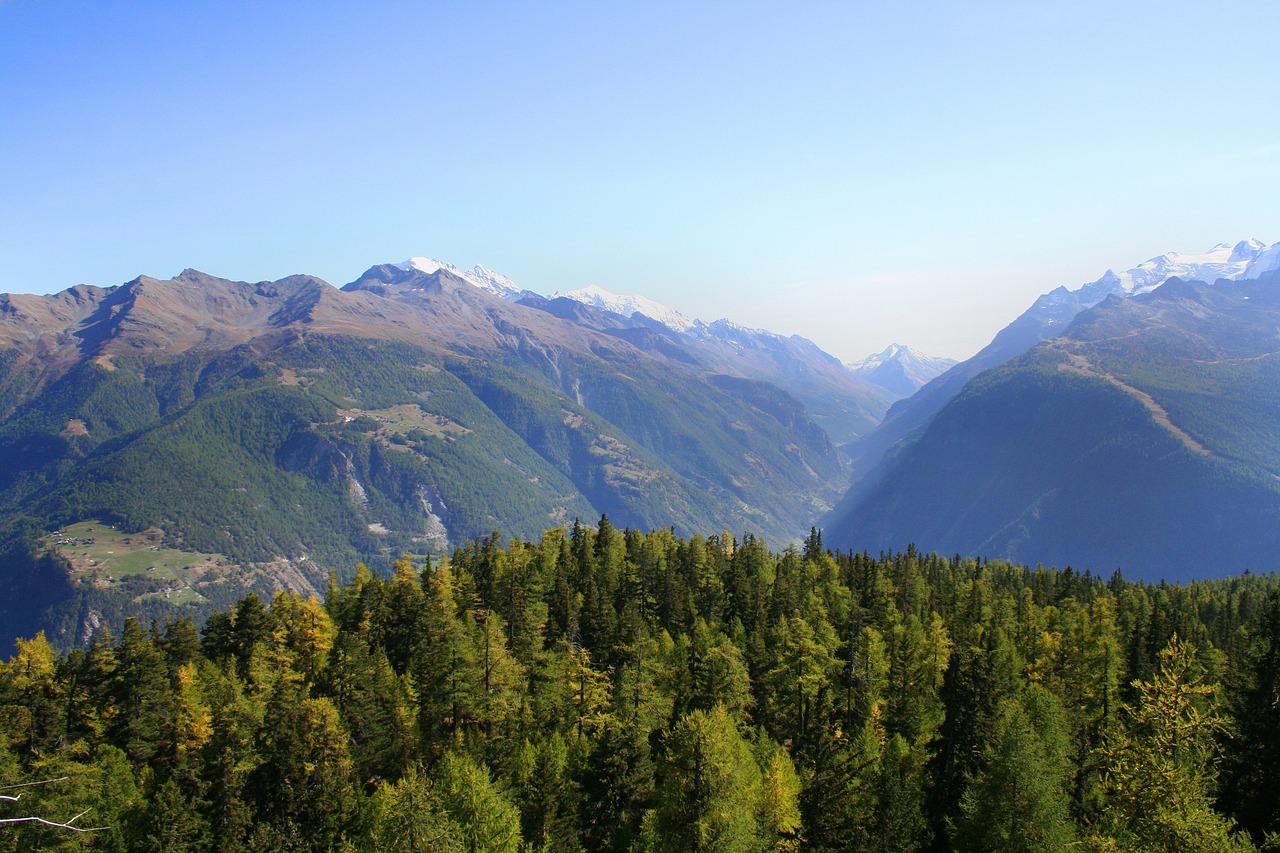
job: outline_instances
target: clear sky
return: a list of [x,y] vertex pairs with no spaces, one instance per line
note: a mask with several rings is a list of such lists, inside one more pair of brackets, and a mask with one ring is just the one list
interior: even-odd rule
[[255,282],[305,271],[341,285],[375,264],[425,254],[467,267],[478,261],[541,293],[596,283],[616,292],[644,294],[692,315],[805,335],[844,359],[858,358],[896,340],[933,354],[968,357],[1045,290],[1079,284],[1170,250],[1195,252],[1248,237],[1280,241],[1279,3],[953,0],[946,2],[380,2],[0,0],[0,291],[44,293],[83,283],[115,285],[142,274],[168,278],[186,267]]

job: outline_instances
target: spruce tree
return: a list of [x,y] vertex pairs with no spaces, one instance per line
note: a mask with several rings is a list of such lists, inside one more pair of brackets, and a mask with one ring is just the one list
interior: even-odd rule
[[1062,851],[1076,839],[1069,813],[1067,737],[1060,705],[1050,693],[1032,683],[1025,696],[1005,699],[997,711],[982,770],[970,781],[960,802],[960,814],[952,834],[957,849],[976,851],[1007,851],[1011,853]]

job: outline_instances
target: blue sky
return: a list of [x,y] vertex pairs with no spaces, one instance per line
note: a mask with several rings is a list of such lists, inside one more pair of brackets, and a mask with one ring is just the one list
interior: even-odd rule
[[1251,236],[1280,241],[1280,117],[1275,108],[1280,72],[1274,49],[1280,6],[1273,3],[1084,2],[700,3],[116,2],[5,0],[0,3],[0,292],[52,292],[77,283],[116,285],[141,273],[166,278],[189,266],[229,278],[263,280],[305,271],[342,285],[373,264],[425,254],[466,266],[481,262],[542,293],[596,283],[618,292],[642,293],[691,314],[806,335],[842,358],[857,358],[897,340],[934,354],[968,357],[1046,289],[1079,284],[1169,250],[1193,252]]

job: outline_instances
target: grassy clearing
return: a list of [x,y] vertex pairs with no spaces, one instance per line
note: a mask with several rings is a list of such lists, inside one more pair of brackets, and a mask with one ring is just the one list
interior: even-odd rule
[[95,585],[109,587],[131,576],[142,576],[157,581],[168,582],[168,590],[149,594],[180,603],[199,600],[201,596],[191,588],[192,581],[209,569],[227,562],[222,555],[182,551],[165,546],[163,532],[155,528],[137,533],[126,533],[99,521],[85,521],[70,525],[42,540],[44,547],[55,550],[70,564],[75,575],[92,581]]
[[378,410],[362,410],[358,409],[342,410],[338,412],[340,417],[351,419],[363,416],[375,420],[379,425],[378,434],[388,437],[393,433],[404,436],[415,430],[442,438],[456,437],[472,432],[460,424],[445,417],[425,412],[418,404],[401,404]]

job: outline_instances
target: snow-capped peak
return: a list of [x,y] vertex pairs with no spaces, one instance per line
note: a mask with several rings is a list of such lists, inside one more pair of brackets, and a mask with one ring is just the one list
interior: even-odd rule
[[901,354],[910,352],[909,348],[899,343],[893,343],[878,353],[870,355],[859,361],[847,363],[846,367],[854,371],[863,370],[871,370],[897,357]]
[[570,291],[558,291],[551,294],[549,298],[565,298],[628,317],[640,313],[678,332],[686,332],[694,326],[694,321],[674,309],[643,296],[616,294],[595,284],[591,284],[579,289]]
[[523,293],[522,288],[509,278],[493,271],[477,263],[464,277],[495,293],[505,299],[514,299]]
[[452,264],[425,257],[412,257],[406,261],[393,265],[405,271],[412,269],[428,274],[444,269],[455,274],[461,274],[460,270]]
[[906,345],[894,342],[880,352],[868,356],[860,361],[846,363],[845,367],[855,372],[869,372],[893,362],[911,366],[913,370],[942,372],[957,362],[953,359],[932,356],[917,352]]
[[[1255,277],[1258,273],[1249,269],[1267,247],[1260,241],[1252,238],[1235,244],[1220,243],[1200,255],[1172,252],[1150,259],[1114,277],[1121,291],[1128,296],[1149,292],[1173,277],[1212,283],[1220,278],[1236,280]],[[1092,284],[1103,283],[1102,279]]]
[[450,263],[424,257],[413,257],[406,261],[394,265],[403,270],[416,270],[430,274],[442,269],[478,287],[507,300],[514,300],[524,292],[512,280],[477,263],[470,271],[464,271]]
[[869,356],[857,362],[847,363],[845,367],[863,378],[888,390],[901,397],[910,395],[932,379],[948,370],[957,363],[954,359],[934,357],[915,352],[905,345],[893,343],[880,352]]
[[1269,247],[1261,241],[1251,238],[1234,244],[1220,243],[1202,254],[1171,252],[1148,260],[1119,274],[1109,269],[1098,279],[1069,292],[1061,288],[1041,297],[1038,303],[1045,307],[1071,308],[1071,313],[1095,305],[1110,295],[1126,297],[1149,292],[1173,277],[1210,283],[1222,278],[1236,280],[1256,278],[1268,270],[1280,267],[1280,242]]
[[1247,260],[1250,261],[1254,260],[1262,250],[1266,248],[1265,244],[1255,238],[1249,238],[1248,240],[1237,243],[1233,248],[1230,258],[1231,261]]
[[[643,296],[614,294],[595,283],[576,290],[554,292],[549,298],[563,297],[628,317],[640,313],[678,332],[687,333],[696,322],[670,307]],[[394,266],[403,270],[416,270],[429,274],[444,270],[505,300],[517,301],[527,293],[509,278],[480,264],[464,271],[451,263],[426,257],[413,257]]]
[[1249,279],[1257,278],[1266,273],[1276,269],[1280,269],[1280,241],[1262,249],[1255,254],[1242,278]]

